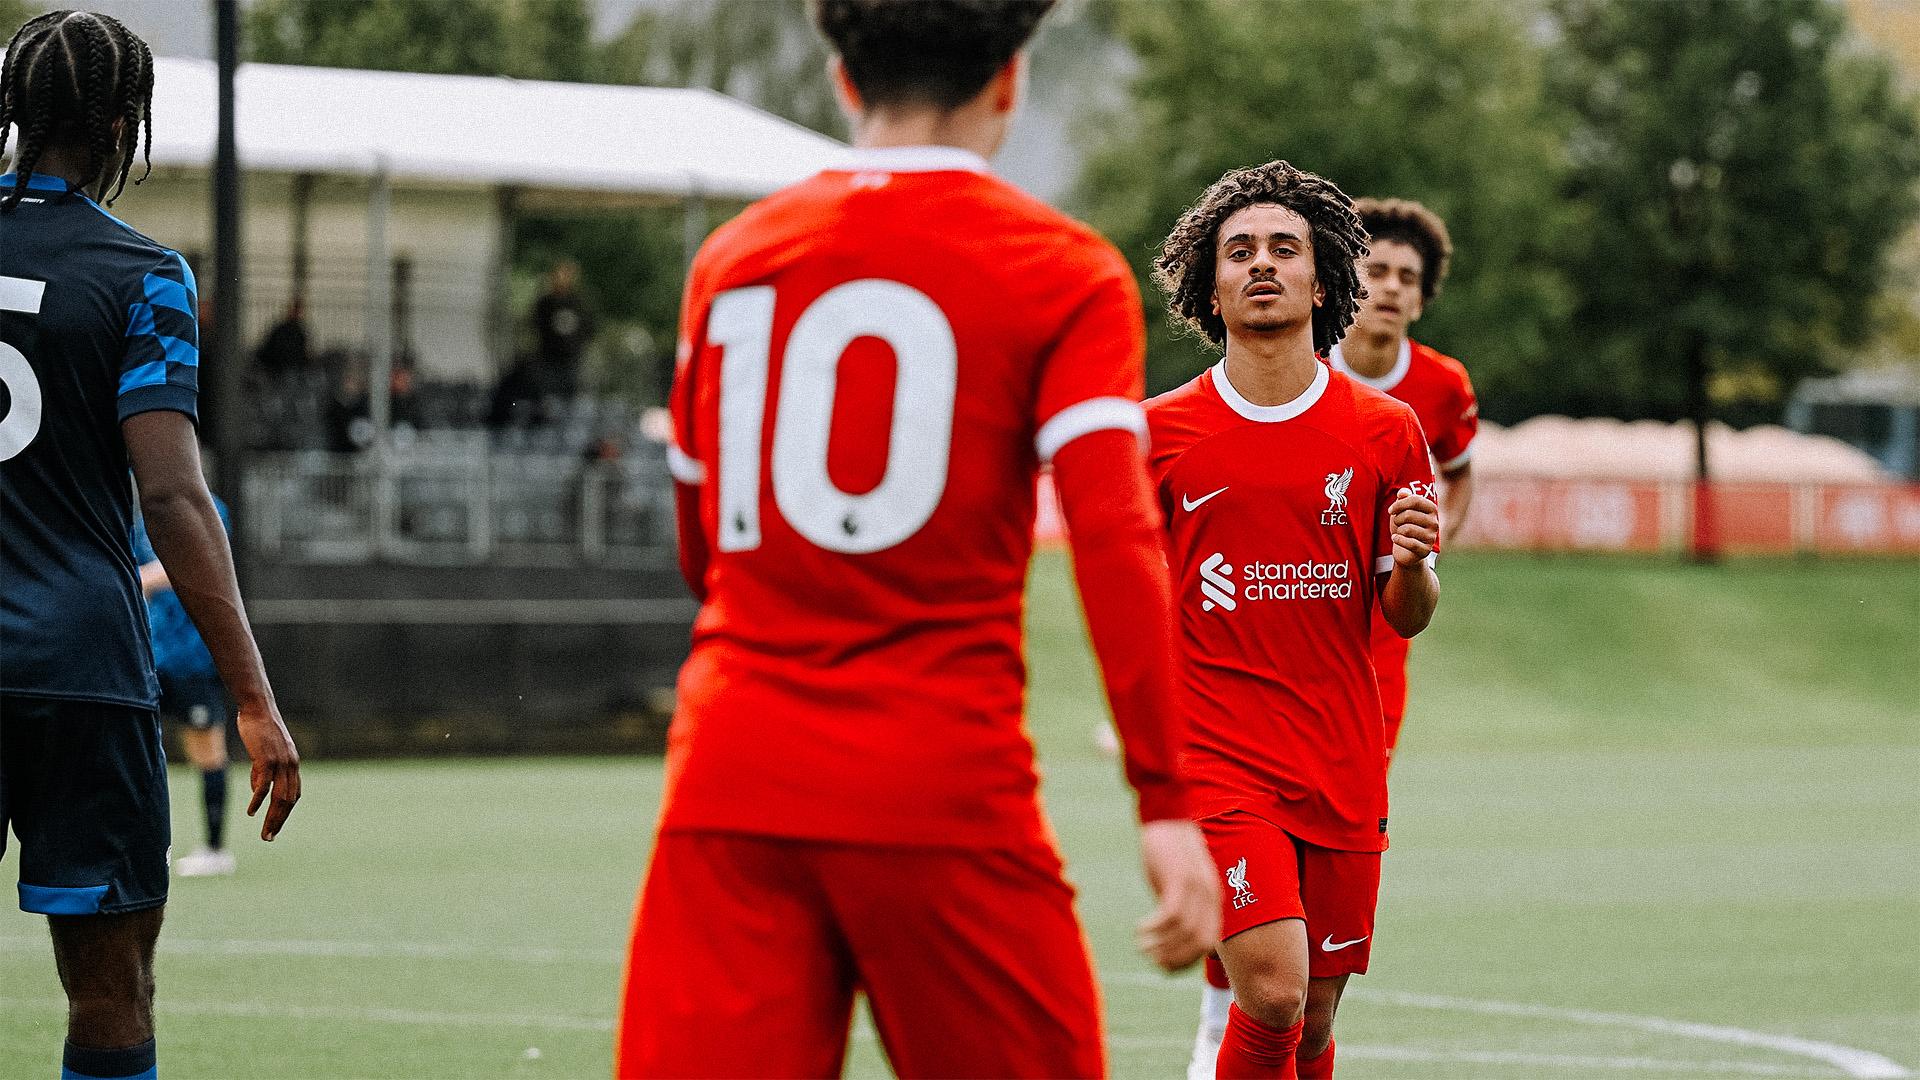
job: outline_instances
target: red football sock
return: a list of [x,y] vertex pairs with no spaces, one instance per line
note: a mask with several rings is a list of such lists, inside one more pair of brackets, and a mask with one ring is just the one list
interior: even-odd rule
[[1317,1057],[1311,1058],[1297,1057],[1297,1080],[1330,1080],[1334,1075],[1335,1043],[1330,1039],[1325,1051]]
[[1303,1029],[1304,1018],[1283,1031],[1269,1027],[1242,1011],[1236,1002],[1230,1009],[1227,1030],[1216,1063],[1216,1080],[1296,1080],[1295,1057]]
[[1208,984],[1214,988],[1223,990],[1230,989],[1229,979],[1223,964],[1216,953],[1209,953],[1205,962],[1205,977]]

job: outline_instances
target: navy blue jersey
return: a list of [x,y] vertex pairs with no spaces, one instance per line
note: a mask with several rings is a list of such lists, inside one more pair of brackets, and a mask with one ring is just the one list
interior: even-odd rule
[[[129,461],[120,426],[129,415],[160,409],[196,414],[198,342],[195,281],[183,258],[118,221],[60,179],[35,175],[18,207],[0,214],[0,468],[0,693],[154,706],[158,696],[147,623],[131,545],[133,519]],[[0,196],[15,187],[15,176],[0,177]]]
[[[174,591],[170,588],[158,591],[148,598],[147,607],[155,666],[159,674],[168,677],[210,676],[217,674],[216,666],[204,641]],[[143,519],[136,522],[133,538],[133,548],[136,564],[142,566],[157,560]],[[223,525],[231,536],[231,522],[226,505],[215,495],[214,502]]]

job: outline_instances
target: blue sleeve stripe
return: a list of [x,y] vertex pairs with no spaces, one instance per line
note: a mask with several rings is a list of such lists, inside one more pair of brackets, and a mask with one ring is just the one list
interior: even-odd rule
[[162,360],[145,363],[124,372],[119,383],[118,394],[124,395],[141,387],[163,385],[167,383],[167,361]]
[[194,314],[194,306],[186,284],[150,272],[145,278],[145,294],[149,303],[156,306],[172,308],[190,315]]
[[168,363],[190,367],[197,367],[199,354],[197,348],[193,343],[165,335],[156,335]]
[[185,287],[193,296],[197,297],[197,283],[194,273],[184,257],[177,252],[170,252],[174,260],[178,263]]
[[150,303],[141,302],[129,305],[129,322],[126,337],[136,337],[157,334],[157,329],[154,309]]

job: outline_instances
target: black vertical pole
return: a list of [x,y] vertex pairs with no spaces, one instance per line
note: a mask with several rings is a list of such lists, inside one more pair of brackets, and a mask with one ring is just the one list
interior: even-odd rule
[[[218,127],[212,187],[212,212],[214,268],[207,372],[211,378],[201,391],[210,408],[216,456],[215,488],[237,510],[241,502],[246,434],[242,418],[243,371],[241,341],[244,304],[240,258],[240,182],[235,133],[235,77],[239,60],[238,0],[213,0],[218,78]],[[236,543],[246,533],[236,530]]]

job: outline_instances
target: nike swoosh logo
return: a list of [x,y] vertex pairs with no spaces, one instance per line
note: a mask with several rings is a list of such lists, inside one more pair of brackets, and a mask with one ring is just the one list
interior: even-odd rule
[[1227,487],[1223,487],[1196,500],[1183,496],[1182,505],[1184,510],[1190,512],[1227,490]]
[[1360,943],[1366,940],[1370,934],[1360,938],[1338,943],[1333,942],[1329,934],[1323,941],[1321,946],[1324,952],[1335,952]]

